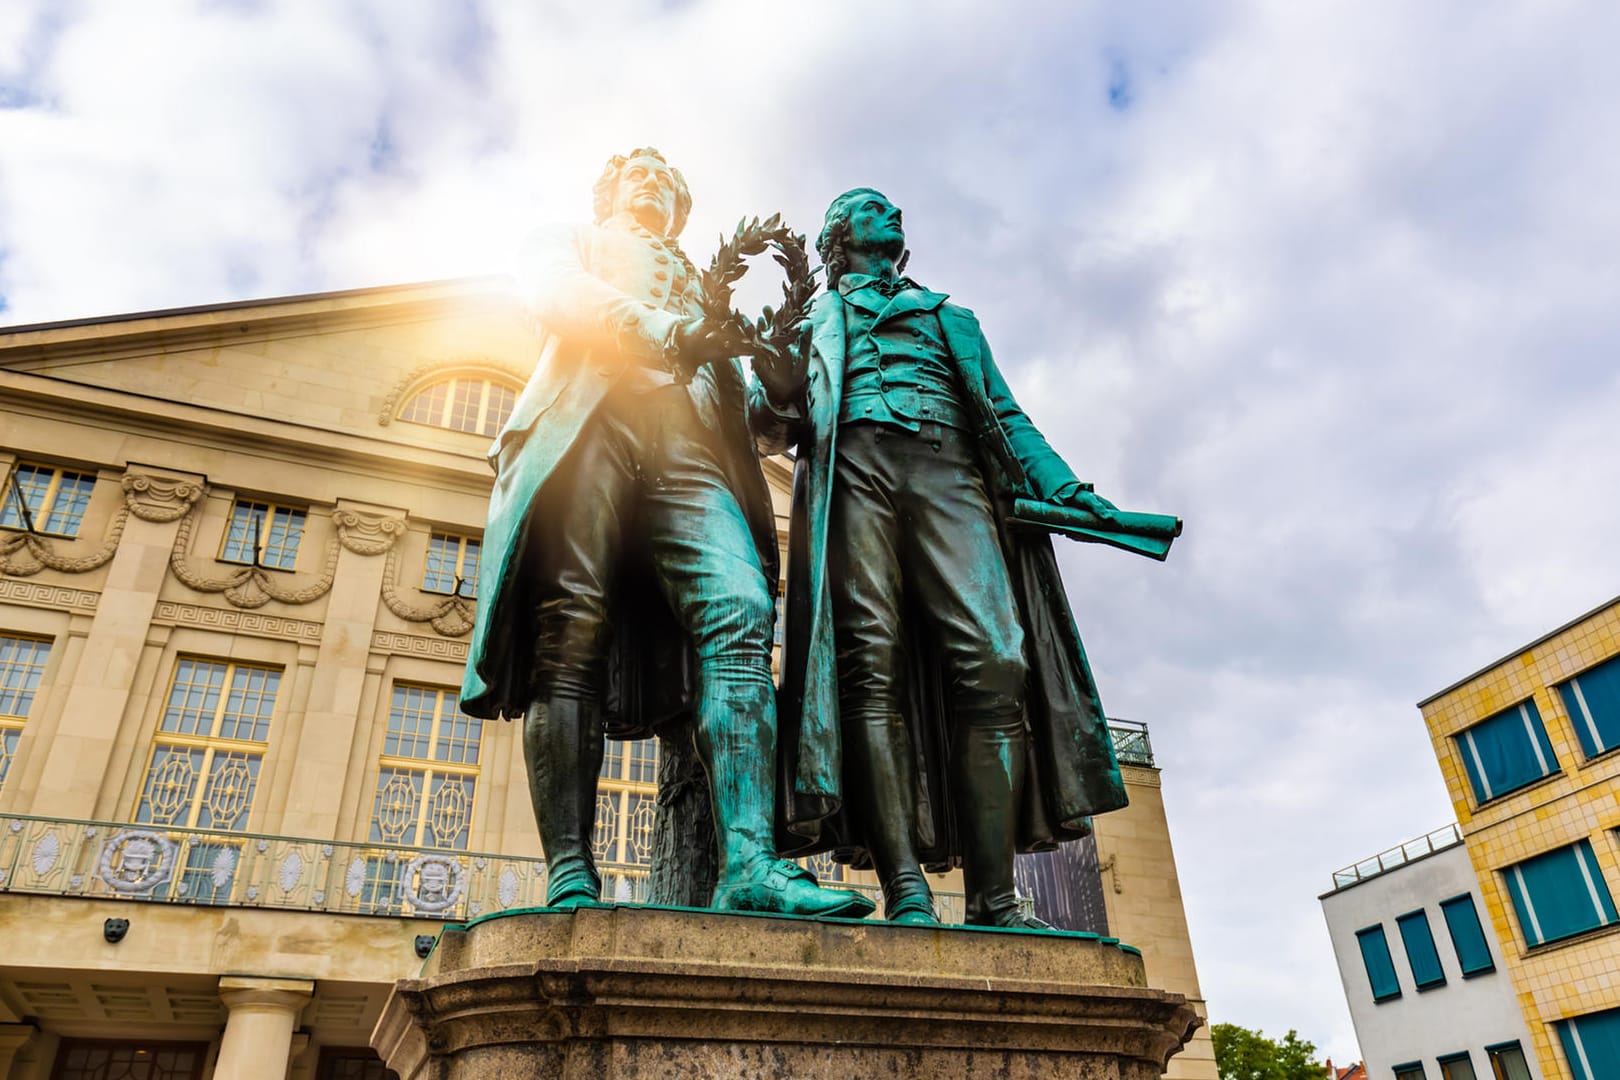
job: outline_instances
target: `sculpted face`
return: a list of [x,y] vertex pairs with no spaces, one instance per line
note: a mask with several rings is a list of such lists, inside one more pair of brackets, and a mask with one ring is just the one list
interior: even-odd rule
[[667,235],[673,222],[677,199],[677,191],[672,171],[665,163],[646,156],[629,159],[621,170],[614,190],[613,211],[615,215],[628,212],[638,223],[660,235]]
[[852,209],[849,218],[850,234],[849,245],[852,250],[860,252],[885,252],[897,257],[904,250],[905,238],[902,226],[902,212],[883,196],[875,193],[861,197]]

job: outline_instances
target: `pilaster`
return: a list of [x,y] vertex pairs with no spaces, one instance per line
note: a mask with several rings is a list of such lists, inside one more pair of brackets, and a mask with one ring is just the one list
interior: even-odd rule
[[87,818],[94,816],[97,798],[103,787],[120,726],[113,720],[123,717],[180,525],[204,490],[202,476],[140,468],[127,471],[123,483],[127,516],[109,565],[105,584],[75,667],[79,671],[96,673],[96,678],[73,681],[37,780],[30,812],[44,816]]
[[310,677],[308,697],[295,745],[290,743],[293,757],[288,795],[274,801],[285,809],[277,831],[286,835],[336,839],[345,780],[361,709],[368,660],[387,561],[384,557],[406,530],[404,511],[340,500],[333,515],[338,525],[341,547],[327,607],[328,615]]

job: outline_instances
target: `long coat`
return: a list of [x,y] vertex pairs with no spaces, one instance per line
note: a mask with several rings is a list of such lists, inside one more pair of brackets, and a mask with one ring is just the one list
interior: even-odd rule
[[[674,381],[663,367],[663,346],[678,323],[699,312],[699,283],[679,269],[680,257],[650,233],[625,221],[553,229],[537,234],[526,249],[522,282],[542,331],[537,365],[488,455],[495,472],[478,574],[478,606],[461,695],[461,709],[477,717],[521,716],[535,695],[530,683],[536,639],[531,523],[548,483],[568,466],[568,458],[587,422],[611,389],[627,378],[649,387]],[[691,675],[685,639],[644,564],[626,566],[619,582],[610,655],[607,722],[610,734],[639,736],[684,706]],[[747,518],[769,583],[777,580],[778,548],[769,495],[741,402],[725,400],[716,379],[704,373],[687,387],[705,425],[718,433],[726,470]],[[732,360],[736,389],[744,385],[741,364]],[[631,543],[625,557],[633,564],[637,551]],[[684,289],[671,288],[683,276]]]
[[[1031,770],[1020,825],[1019,848],[1033,850],[1087,834],[1088,816],[1125,806],[1127,799],[1095,684],[1065,594],[1048,535],[1008,529],[1005,512],[1014,496],[1052,499],[1077,487],[1074,475],[1018,406],[995,364],[975,315],[934,293],[904,293],[898,301],[936,309],[961,384],[996,513],[1025,636],[1031,678],[1026,708],[1031,737]],[[839,722],[835,648],[826,552],[847,336],[844,301],[835,291],[821,295],[811,309],[812,346],[803,416],[775,419],[780,444],[797,443],[780,709],[784,792],[783,846],[804,851],[860,847],[861,826],[843,815],[843,749]],[[905,711],[917,772],[919,855],[928,863],[940,864],[960,855],[949,788],[948,692],[920,634],[909,637],[910,657]],[[756,426],[765,427],[773,417],[756,412]]]

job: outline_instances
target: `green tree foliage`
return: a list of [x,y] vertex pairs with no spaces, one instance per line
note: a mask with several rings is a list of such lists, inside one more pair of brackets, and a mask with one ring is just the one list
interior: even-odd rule
[[1327,1076],[1326,1066],[1317,1060],[1315,1044],[1300,1039],[1292,1029],[1280,1040],[1268,1039],[1262,1032],[1231,1024],[1214,1024],[1211,1031],[1220,1080],[1320,1080]]

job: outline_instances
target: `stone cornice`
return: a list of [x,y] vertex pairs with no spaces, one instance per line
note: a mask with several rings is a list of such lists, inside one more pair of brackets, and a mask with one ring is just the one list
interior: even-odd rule
[[250,341],[255,336],[294,334],[382,324],[414,322],[464,309],[510,309],[516,306],[500,277],[490,276],[248,301],[0,328],[0,366],[69,358],[103,359],[216,343],[224,334]]
[[270,457],[326,467],[348,466],[371,475],[432,482],[483,496],[493,484],[493,475],[482,453],[461,453],[400,441],[333,430],[61,380],[49,376],[0,368],[0,406],[14,412],[39,414],[54,419],[81,423],[103,421],[122,431],[131,431],[168,440],[192,441],[220,449],[263,452]]

